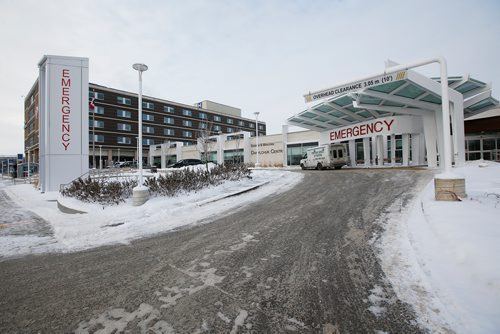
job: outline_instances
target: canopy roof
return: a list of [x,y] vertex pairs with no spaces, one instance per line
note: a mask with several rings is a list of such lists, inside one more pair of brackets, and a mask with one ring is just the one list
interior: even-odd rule
[[[409,71],[406,79],[392,82],[327,99],[307,109],[288,119],[289,124],[321,132],[377,118],[398,115],[420,115],[441,110],[440,78],[428,78],[414,71]],[[491,97],[491,85],[466,76],[448,77],[448,85],[450,89],[450,96],[463,97],[464,118],[486,111],[499,105],[499,101]]]

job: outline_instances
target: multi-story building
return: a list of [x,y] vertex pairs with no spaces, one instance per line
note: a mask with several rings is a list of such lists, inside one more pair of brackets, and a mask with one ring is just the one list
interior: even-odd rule
[[[209,101],[204,101],[192,106],[153,97],[143,96],[142,121],[142,143],[144,162],[147,162],[147,151],[151,145],[156,145],[168,142],[182,142],[186,145],[196,144],[198,136],[204,131],[210,135],[221,134],[229,134],[242,131],[249,132],[253,137],[258,130],[259,136],[266,134],[266,123],[258,121],[258,129],[256,129],[256,120],[241,117],[241,110],[239,109]],[[89,166],[98,167],[101,160],[103,166],[107,166],[116,161],[132,161],[137,159],[138,117],[138,94],[89,83],[89,101],[93,99],[95,105],[94,110],[89,110]],[[38,79],[31,89],[25,100],[25,153],[30,152],[31,162],[38,162],[39,151],[38,146],[39,139],[38,128]]]

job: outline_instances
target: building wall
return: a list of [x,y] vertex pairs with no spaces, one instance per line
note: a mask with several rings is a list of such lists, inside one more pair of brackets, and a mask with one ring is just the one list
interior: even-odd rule
[[[136,160],[137,156],[138,110],[138,103],[137,94],[89,83],[89,99],[94,98],[95,109],[89,113],[89,158],[90,166],[98,167],[100,157],[103,162],[103,166],[111,165],[112,161]],[[243,130],[255,134],[255,120],[241,117],[241,109],[224,106],[230,109],[240,110],[234,115],[196,107],[153,97],[143,96],[143,157],[146,162],[149,145],[155,145],[167,142],[181,142],[195,144],[204,124],[211,135],[219,133],[233,133]],[[38,145],[39,139],[38,122],[38,79],[29,92],[25,100],[25,155],[30,149],[32,162],[38,162]],[[266,123],[259,121],[259,135],[266,135]],[[120,103],[120,98],[129,98],[130,104]],[[173,124],[165,124],[165,117],[171,117]],[[123,110],[129,117],[119,116],[118,110]],[[154,133],[148,133],[146,127],[152,129]],[[150,115],[151,119],[146,119],[144,115]],[[97,139],[93,143],[94,133]]]

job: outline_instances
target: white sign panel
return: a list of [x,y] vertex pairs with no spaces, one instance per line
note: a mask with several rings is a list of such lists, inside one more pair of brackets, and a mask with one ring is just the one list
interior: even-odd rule
[[420,133],[423,131],[422,122],[422,118],[417,116],[396,116],[394,117],[389,117],[376,119],[328,131],[327,134],[327,142],[332,143],[379,135],[386,135],[408,133]]
[[42,191],[59,191],[61,184],[68,184],[88,171],[88,78],[88,58],[53,56],[45,56],[39,64],[40,70],[39,82],[40,138],[40,186]]
[[407,78],[407,71],[401,71],[399,72],[386,74],[382,74],[370,77],[338,86],[315,92],[304,95],[305,102],[311,102],[348,93],[357,91],[363,89],[373,87],[384,84],[403,80]]

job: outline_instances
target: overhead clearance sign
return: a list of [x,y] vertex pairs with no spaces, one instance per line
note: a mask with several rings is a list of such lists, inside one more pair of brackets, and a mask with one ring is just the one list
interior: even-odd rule
[[324,132],[327,136],[326,142],[332,143],[367,137],[370,137],[378,135],[386,135],[406,133],[421,133],[423,130],[421,117],[415,116],[396,116],[390,117],[376,119]]
[[305,101],[306,103],[340,95],[347,93],[354,92],[362,89],[369,88],[377,86],[388,83],[404,80],[407,78],[407,71],[400,71],[393,73],[385,74],[381,74],[362,79],[338,86],[315,92],[304,95]]

